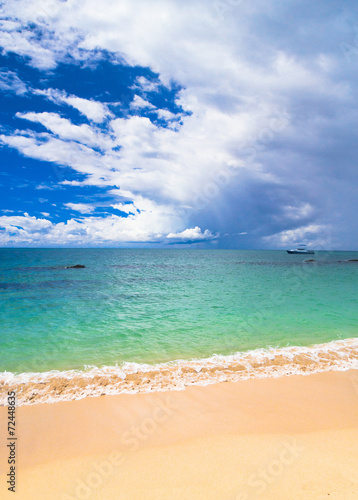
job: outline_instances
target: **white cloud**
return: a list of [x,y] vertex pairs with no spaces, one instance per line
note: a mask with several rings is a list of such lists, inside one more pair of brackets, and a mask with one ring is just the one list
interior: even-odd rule
[[203,234],[199,228],[185,230],[175,235],[168,233],[168,228],[181,224],[180,220],[177,215],[162,207],[151,205],[151,209],[134,215],[130,213],[127,218],[114,215],[102,218],[98,217],[85,217],[78,219],[71,219],[66,222],[52,223],[45,219],[37,219],[26,214],[22,216],[0,216],[0,243],[4,245],[8,244],[61,245],[89,245],[120,244],[128,242],[139,243],[163,243],[168,239],[172,242],[176,241],[180,242],[185,241],[191,242],[212,239],[213,235],[207,229]]
[[170,121],[178,118],[178,116],[171,112],[165,109],[158,109],[157,112],[158,117]]
[[89,146],[99,147],[103,149],[106,149],[111,147],[113,143],[110,139],[86,124],[78,125],[72,124],[70,120],[61,117],[56,113],[51,113],[47,112],[37,113],[30,112],[28,113],[18,113],[15,115],[19,118],[25,119],[30,121],[40,123],[58,137],[67,141],[76,141]]
[[28,90],[26,84],[22,81],[19,78],[13,71],[0,71],[0,90],[13,92],[18,95],[22,95],[26,94]]
[[115,209],[125,213],[134,215],[137,211],[138,212],[140,211],[136,208],[135,208],[133,203],[117,203],[110,206]]
[[90,204],[78,203],[65,203],[64,206],[71,210],[76,211],[82,214],[87,214],[92,213],[95,209],[95,207],[94,206]]
[[57,186],[53,185],[47,185],[42,183],[42,184],[37,185],[35,188],[35,189],[40,190],[52,190],[57,189]]
[[309,224],[308,225],[296,228],[296,229],[282,231],[278,233],[263,238],[266,243],[274,247],[289,247],[291,248],[307,242],[310,246],[321,249],[329,248],[332,242],[331,237],[331,228],[329,225]]
[[38,219],[35,217],[31,217],[27,212],[22,216],[0,216],[0,228],[4,228],[5,230],[0,230],[0,243],[6,243],[9,241],[30,241],[37,238],[41,239],[51,226],[51,222],[45,219]]
[[194,242],[211,240],[218,237],[218,235],[213,235],[211,231],[207,230],[206,229],[203,233],[197,225],[195,228],[189,228],[182,231],[178,233],[169,233],[167,236],[168,239],[171,240],[186,242]]
[[136,83],[135,87],[140,88],[142,91],[147,92],[155,92],[158,90],[159,86],[159,82],[154,82],[149,80],[143,76],[141,76],[136,79]]
[[294,206],[290,205],[284,207],[283,212],[285,216],[292,220],[300,220],[308,217],[312,214],[314,210],[312,206],[308,203],[307,202],[305,203],[299,203],[301,204]]
[[90,120],[97,122],[103,122],[106,117],[111,115],[107,107],[103,104],[99,102],[92,100],[85,99],[74,96],[63,97],[63,101],[69,105],[77,109]]
[[155,109],[155,105],[154,107],[151,103],[137,95],[135,95],[133,100],[130,105],[132,109],[145,109],[143,108],[150,109]]
[[64,103],[76,109],[90,120],[97,123],[102,123],[107,117],[111,117],[113,116],[106,104],[96,101],[82,98],[72,95],[67,95],[65,92],[50,88],[45,90],[33,89],[32,91],[34,94],[46,96],[50,101],[57,103]]
[[6,52],[13,52],[21,56],[29,57],[32,61],[33,65],[40,69],[48,69],[56,67],[55,47],[47,48],[40,45],[36,40],[34,33],[32,33],[30,29],[22,29],[22,28],[19,22],[19,27],[11,30],[2,31],[0,41],[1,45]]
[[[134,86],[143,93],[156,92],[161,84],[182,86],[176,104],[192,114],[180,116],[183,125],[175,125],[178,116],[165,109],[156,109],[157,116],[173,123],[172,128],[159,128],[147,118],[136,116],[115,119],[105,104],[71,95],[55,89],[35,92],[57,103],[68,104],[82,113],[93,123],[77,126],[55,113],[25,113],[19,116],[44,125],[49,132],[38,134],[21,131],[0,135],[0,141],[27,156],[70,167],[83,176],[83,181],[63,179],[63,185],[117,186],[118,200],[110,202],[129,211],[123,203],[126,192],[132,208],[144,212],[129,212],[128,222],[115,223],[120,233],[135,238],[139,235],[176,235],[212,224],[212,217],[198,216],[195,201],[200,196],[208,206],[224,206],[230,194],[232,203],[228,210],[234,225],[229,234],[242,229],[242,221],[234,222],[239,208],[253,224],[260,214],[274,222],[275,229],[267,228],[259,234],[270,234],[265,243],[281,245],[297,237],[314,234],[312,227],[322,227],[322,220],[317,222],[331,188],[324,180],[328,162],[341,163],[324,151],[355,127],[355,87],[350,71],[342,68],[346,63],[338,45],[328,40],[335,35],[337,40],[350,34],[344,22],[331,15],[298,19],[285,15],[287,7],[281,2],[243,2],[238,6],[226,1],[226,10],[220,14],[213,3],[202,0],[194,2],[172,0],[102,1],[100,10],[96,0],[71,0],[65,3],[48,0],[19,0],[2,6],[7,20],[2,36],[4,50],[30,57],[32,64],[40,68],[54,68],[58,61],[95,59],[102,49],[133,66],[144,66],[158,74],[158,81],[138,76]],[[146,99],[136,96],[131,109],[154,109]],[[144,222],[150,213],[153,220],[152,232],[148,232]],[[95,124],[108,123],[108,131],[100,130]],[[31,33],[30,23],[37,23],[39,32]],[[137,230],[127,227],[134,216]],[[87,224],[99,225],[96,218],[88,218]],[[321,1],[319,6],[326,14],[330,13]],[[330,37],[316,37],[321,32],[330,33]],[[222,225],[224,217],[220,212],[216,217]],[[44,21],[38,20],[40,10]],[[338,175],[344,177],[342,167]],[[349,180],[354,172],[351,166]]]

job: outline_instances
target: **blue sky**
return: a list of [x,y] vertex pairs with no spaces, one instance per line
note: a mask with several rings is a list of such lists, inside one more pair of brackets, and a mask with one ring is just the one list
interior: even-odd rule
[[358,8],[355,2],[226,0],[218,1],[102,1],[100,12],[95,0],[19,0],[1,4],[0,54],[0,246],[132,246],[223,248],[287,248],[303,242],[316,248],[357,249],[357,122]]

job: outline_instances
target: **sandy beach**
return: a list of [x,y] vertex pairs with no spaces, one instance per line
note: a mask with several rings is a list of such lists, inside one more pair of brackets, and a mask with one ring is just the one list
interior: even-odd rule
[[[328,372],[305,376],[296,376],[216,384],[205,387],[190,387],[183,391],[87,398],[79,401],[21,406],[16,409],[17,429],[16,498],[21,499],[194,499],[242,500],[258,498],[273,499],[356,499],[358,492],[358,371]],[[12,493],[6,491],[7,450],[4,437],[1,441],[1,498],[13,498]],[[7,410],[3,406],[0,410],[1,435],[5,437]]]

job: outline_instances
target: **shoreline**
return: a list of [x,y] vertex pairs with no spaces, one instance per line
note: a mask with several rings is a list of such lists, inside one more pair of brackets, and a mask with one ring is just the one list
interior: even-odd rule
[[119,394],[158,393],[169,391],[181,391],[192,386],[205,386],[221,382],[235,382],[251,379],[273,378],[296,375],[306,375],[331,371],[343,371],[351,369],[358,369],[358,338],[349,338],[310,346],[295,346],[255,350],[228,355],[215,355],[207,358],[188,360],[179,360],[157,364],[124,363],[120,366],[90,367],[86,370],[53,371],[41,373],[24,373],[17,375],[7,372],[0,373],[0,406],[6,404],[6,393],[12,391],[17,392],[17,405],[28,405],[77,400],[85,398]]
[[[182,391],[140,394],[124,394],[49,404],[26,405],[16,408],[18,426],[18,467],[17,499],[60,499],[100,498],[113,499],[199,499],[248,500],[252,498],[313,499],[322,498],[345,499],[356,498],[358,489],[358,370],[322,372],[306,376],[294,375],[287,377],[258,379],[209,385],[205,387],[191,386]],[[4,429],[6,425],[6,408],[0,408],[0,426]],[[5,451],[2,439],[0,462],[5,465]],[[4,478],[1,474],[0,491],[11,498],[4,489]]]

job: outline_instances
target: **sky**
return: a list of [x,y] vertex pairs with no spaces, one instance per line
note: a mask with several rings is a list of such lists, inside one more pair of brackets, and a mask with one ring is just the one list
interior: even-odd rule
[[104,0],[9,0],[0,4],[0,247],[133,247],[198,248],[292,248],[303,242],[315,249],[358,249],[358,142],[357,138],[358,68],[358,5],[356,1],[315,0]]

